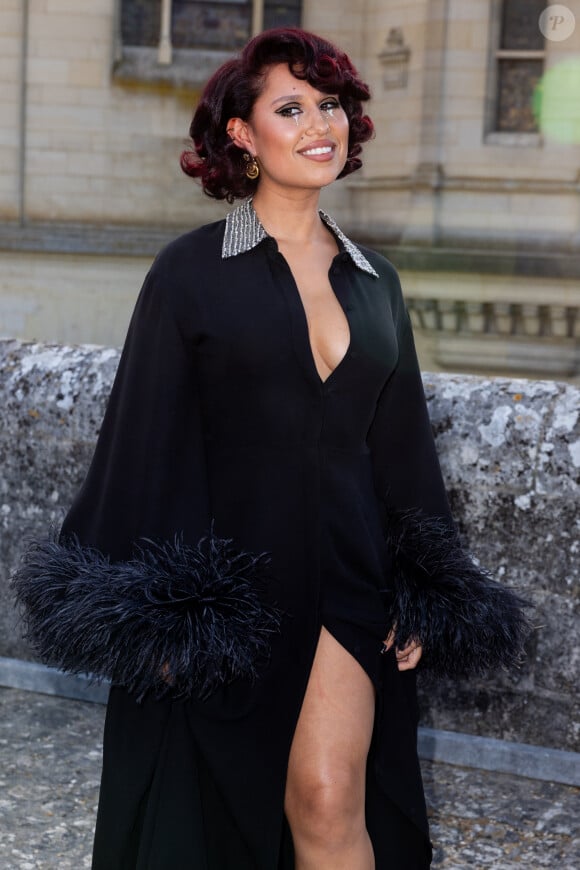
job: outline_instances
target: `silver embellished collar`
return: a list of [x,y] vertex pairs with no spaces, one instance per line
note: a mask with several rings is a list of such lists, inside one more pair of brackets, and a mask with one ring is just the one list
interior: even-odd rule
[[[222,259],[236,256],[252,249],[258,245],[268,234],[262,225],[253,207],[250,199],[239,206],[227,215],[222,250]],[[319,214],[324,222],[340,241],[356,266],[360,269],[375,277],[379,277],[376,271],[359,249],[340,229],[334,220],[320,209]]]

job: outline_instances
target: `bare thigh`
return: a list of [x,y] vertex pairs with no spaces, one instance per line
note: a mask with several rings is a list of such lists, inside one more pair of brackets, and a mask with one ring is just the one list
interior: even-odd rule
[[289,757],[287,788],[287,800],[298,799],[309,801],[309,797],[322,789],[342,793],[347,792],[351,801],[364,816],[365,781],[366,763],[372,735],[375,710],[375,691],[371,680],[361,666],[327,629],[322,627],[306,691],[294,736]]

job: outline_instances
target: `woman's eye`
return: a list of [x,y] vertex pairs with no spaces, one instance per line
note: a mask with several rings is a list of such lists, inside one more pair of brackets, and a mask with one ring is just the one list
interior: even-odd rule
[[277,110],[277,114],[286,117],[293,117],[297,115],[301,112],[301,108],[296,105],[287,105],[289,106],[284,106]]
[[325,112],[330,112],[339,108],[340,108],[340,103],[335,98],[331,100],[325,100],[320,106],[321,110]]

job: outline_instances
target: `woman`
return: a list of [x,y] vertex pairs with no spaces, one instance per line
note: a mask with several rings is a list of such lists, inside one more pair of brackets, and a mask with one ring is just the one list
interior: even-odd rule
[[354,245],[318,207],[320,189],[361,166],[358,154],[374,128],[361,107],[370,94],[346,56],[323,39],[293,28],[262,33],[212,77],[190,127],[195,150],[182,155],[182,165],[213,197],[246,200],[225,219],[178,238],[158,256],[145,282],[135,311],[91,468],[58,539],[31,549],[14,583],[28,610],[29,630],[47,661],[69,670],[107,675],[113,679],[105,732],[104,765],[93,862],[95,870],[206,868],[210,870],[341,870],[417,870],[429,866],[431,851],[416,745],[415,667],[420,661],[438,673],[463,673],[519,660],[526,623],[519,599],[484,575],[461,549],[451,519],[434,448],[411,332],[396,273],[382,256]]

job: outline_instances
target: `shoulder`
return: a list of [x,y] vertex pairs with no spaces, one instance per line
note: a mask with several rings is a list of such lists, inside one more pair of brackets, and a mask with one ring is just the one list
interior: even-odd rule
[[361,244],[356,243],[356,246],[382,279],[394,284],[400,288],[400,280],[395,266],[389,259],[380,253]]
[[199,289],[208,285],[219,266],[225,221],[221,220],[200,227],[177,237],[160,250],[147,273],[136,304],[135,312],[139,318],[154,319],[158,318],[163,321],[175,321],[187,333],[199,319],[200,297]]
[[225,220],[220,220],[197,228],[177,237],[160,250],[152,264],[146,280],[148,292],[158,297],[161,304],[168,305],[178,316],[182,316],[191,307],[197,307],[199,295],[203,295],[203,288],[214,280],[221,263],[221,250],[225,224]]
[[158,253],[152,266],[152,274],[160,276],[165,276],[169,274],[176,278],[183,272],[191,278],[190,268],[195,267],[195,273],[198,278],[206,270],[215,269],[221,258],[221,250],[225,225],[225,218],[202,226],[181,235],[170,242]]
[[374,279],[378,293],[385,298],[397,319],[405,315],[405,302],[398,272],[393,263],[385,255],[358,243],[357,247],[376,272],[379,277]]

